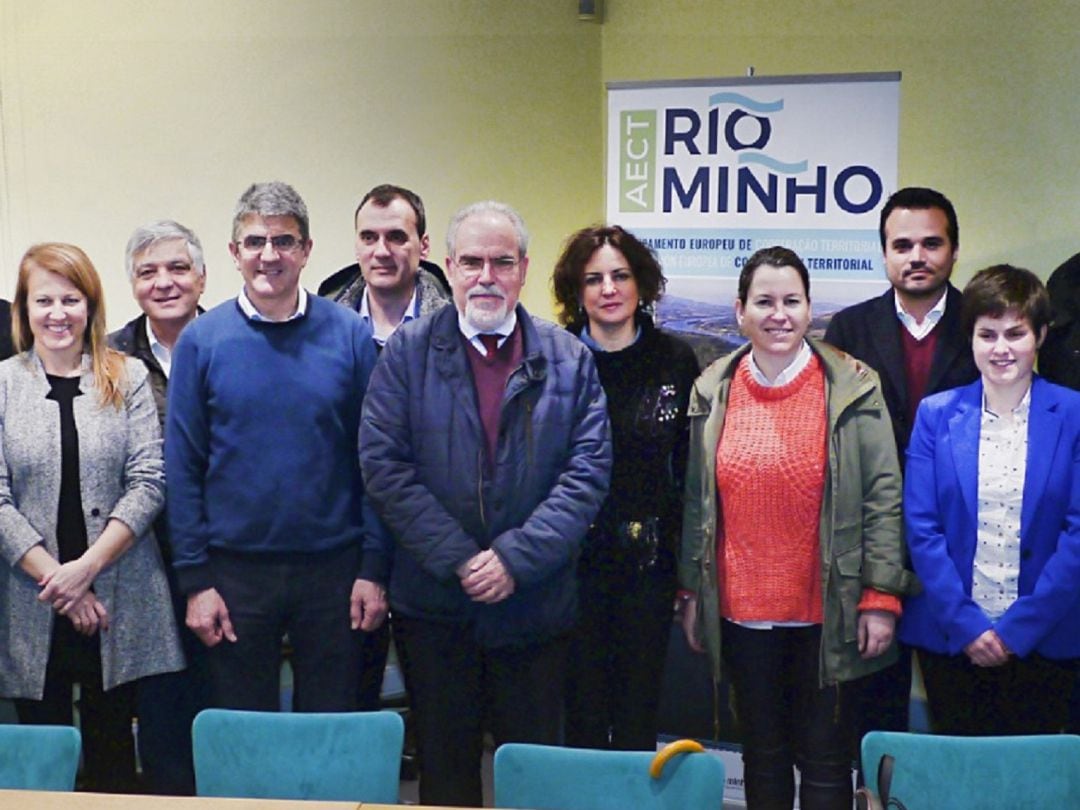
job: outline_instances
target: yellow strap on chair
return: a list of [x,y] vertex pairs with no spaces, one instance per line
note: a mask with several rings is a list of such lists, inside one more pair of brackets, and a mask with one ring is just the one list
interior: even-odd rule
[[705,749],[699,742],[691,739],[681,739],[669,743],[656,753],[650,764],[649,773],[653,779],[659,779],[667,762],[677,755],[684,753],[704,753]]

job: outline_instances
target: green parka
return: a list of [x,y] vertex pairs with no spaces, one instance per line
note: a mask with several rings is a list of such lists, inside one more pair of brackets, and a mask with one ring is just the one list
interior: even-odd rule
[[[812,350],[820,359],[826,375],[827,427],[827,464],[819,525],[822,593],[824,604],[819,673],[822,686],[850,680],[883,668],[897,659],[895,642],[885,654],[868,660],[861,659],[857,645],[858,606],[864,586],[901,596],[913,585],[902,534],[901,478],[891,424],[876,373],[830,345],[807,338]],[[716,453],[723,426],[730,383],[739,361],[751,350],[749,344],[710,365],[696,381],[689,400],[690,450],[686,480],[683,531],[679,565],[680,585],[697,596],[697,632],[709,655],[715,680],[720,681],[720,619],[716,561],[718,516],[721,512],[716,485]]]

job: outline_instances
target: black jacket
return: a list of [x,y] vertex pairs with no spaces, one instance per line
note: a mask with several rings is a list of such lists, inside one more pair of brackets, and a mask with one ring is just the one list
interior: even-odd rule
[[[897,318],[894,291],[891,287],[885,294],[841,310],[833,316],[824,337],[825,341],[863,361],[879,374],[883,395],[891,418],[901,466],[913,425],[908,423],[908,404],[901,332],[903,326]],[[974,363],[968,335],[963,334],[960,322],[961,292],[949,283],[944,315],[937,326],[937,341],[927,386],[924,396],[973,382],[979,375]]]
[[1048,380],[1080,391],[1080,252],[1059,266],[1051,275],[1047,285],[1054,311],[1053,321],[1039,354],[1039,372]]
[[0,360],[6,359],[14,355],[14,349],[12,333],[11,308],[10,302],[0,298]]

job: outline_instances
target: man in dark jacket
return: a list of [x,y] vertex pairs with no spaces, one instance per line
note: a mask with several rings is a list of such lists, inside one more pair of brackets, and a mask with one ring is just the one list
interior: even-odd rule
[[[899,190],[890,197],[881,212],[879,232],[890,289],[881,296],[841,310],[831,320],[824,339],[868,364],[879,374],[883,395],[892,421],[899,459],[902,466],[918,403],[929,394],[972,382],[978,375],[972,356],[969,336],[962,333],[960,317],[961,293],[949,282],[959,248],[958,222],[953,204],[941,193],[927,188],[911,187]],[[898,663],[874,675],[852,682],[858,737],[871,730],[907,730],[911,679],[911,653],[903,647]]]
[[[1080,391],[1080,253],[1074,255],[1054,270],[1046,284],[1053,308],[1053,320],[1039,353],[1038,372],[1050,381]],[[1069,733],[1080,734],[1080,679],[1077,680],[1070,703]]]
[[589,351],[572,334],[530,316],[517,302],[527,271],[527,233],[519,214],[501,203],[485,202],[466,207],[452,219],[447,235],[448,269],[455,305],[401,327],[389,339],[370,382],[360,429],[360,458],[368,493],[398,543],[390,581],[390,601],[418,736],[421,804],[480,805],[482,736],[485,721],[496,742],[559,743],[568,634],[576,618],[576,567],[581,543],[606,494],[612,464],[605,398]]
[[[161,424],[165,422],[167,385],[172,349],[183,328],[196,317],[206,282],[202,246],[197,236],[187,227],[170,220],[160,220],[137,228],[126,245],[125,264],[133,295],[143,313],[109,336],[111,347],[141,360],[147,368]],[[137,691],[137,713],[139,720],[139,753],[148,787],[155,793],[192,795],[195,790],[190,726],[198,711],[210,704],[202,645],[184,625],[186,602],[178,588],[172,567],[165,512],[155,522],[155,532],[163,557],[188,666],[186,670],[141,679]]]
[[1080,252],[1059,266],[1051,275],[1046,285],[1053,305],[1053,321],[1039,353],[1039,373],[1051,381],[1080,391]]
[[10,302],[5,299],[0,299],[0,361],[11,357],[14,353],[14,348],[11,324],[11,307]]
[[[356,311],[372,327],[375,350],[380,352],[390,334],[402,324],[441,308],[449,302],[449,293],[441,269],[426,260],[430,247],[423,200],[411,190],[391,184],[380,184],[366,193],[354,213],[356,263],[337,272],[320,285],[317,293]],[[357,700],[359,710],[379,709],[382,682],[390,645],[391,629],[387,620],[376,631],[360,635],[361,655]]]
[[362,199],[354,215],[356,264],[344,268],[325,280],[318,288],[318,294],[336,301],[357,311],[372,328],[377,347],[381,349],[389,335],[401,324],[439,309],[449,301],[449,292],[443,272],[437,265],[426,260],[430,249],[424,205],[420,197],[408,189],[388,183],[372,188]]

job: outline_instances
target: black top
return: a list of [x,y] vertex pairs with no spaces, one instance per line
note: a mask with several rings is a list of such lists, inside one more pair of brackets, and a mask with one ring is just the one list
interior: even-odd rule
[[59,406],[61,446],[61,481],[57,525],[57,538],[60,562],[64,563],[78,558],[88,549],[87,532],[81,499],[79,464],[79,441],[73,413],[73,399],[81,394],[79,377],[62,377],[46,375],[52,388],[46,398],[57,402]]
[[[593,350],[593,355],[607,400],[613,443],[613,466],[610,489],[596,523],[597,528],[608,534],[622,521],[644,521],[653,517],[659,518],[663,548],[675,552],[681,528],[682,496],[689,437],[686,412],[691,388],[699,373],[699,366],[693,351],[685,342],[655,328],[650,318],[639,315],[640,338],[622,350],[610,352]],[[586,557],[603,554],[603,550],[591,542],[586,549]]]
[[[79,377],[64,377],[46,375],[52,389],[45,397],[59,404],[61,446],[61,480],[57,526],[57,540],[60,563],[78,559],[88,548],[88,537],[82,505],[79,466],[79,442],[73,411],[74,398],[82,395]],[[53,668],[92,682],[100,677],[100,649],[97,635],[89,637],[77,633],[68,618],[56,615],[50,649],[50,664]]]

